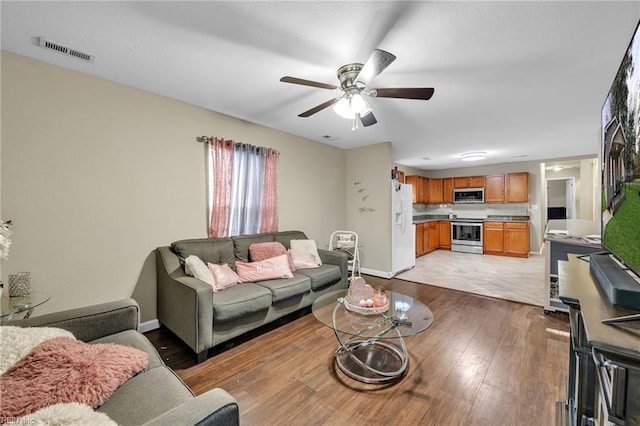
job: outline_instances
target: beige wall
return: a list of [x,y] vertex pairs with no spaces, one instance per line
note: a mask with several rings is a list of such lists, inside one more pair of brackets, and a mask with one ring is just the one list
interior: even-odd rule
[[142,307],[142,322],[156,319],[156,304],[154,248],[179,239],[206,236],[206,203],[204,146],[194,139],[201,135],[214,135],[280,150],[279,193],[280,230],[300,229],[324,248],[332,231],[346,226],[344,201],[347,197],[345,185],[346,151],[297,137],[163,97],[2,51],[1,74],[2,172],[2,218],[14,220],[14,238],[9,260],[3,264],[2,277],[6,283],[8,273],[31,271],[34,289],[49,292],[53,299],[37,310],[42,313],[134,296]]
[[377,275],[384,275],[391,272],[391,194],[390,186],[391,176],[391,143],[381,143],[347,150],[346,193],[346,215],[347,229],[358,233],[362,272]]

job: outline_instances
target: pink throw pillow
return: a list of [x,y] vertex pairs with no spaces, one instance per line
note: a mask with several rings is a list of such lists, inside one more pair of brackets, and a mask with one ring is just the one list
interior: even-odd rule
[[0,419],[8,419],[24,416],[35,412],[44,407],[59,403],[79,402],[97,408],[121,385],[131,377],[148,366],[147,353],[135,348],[111,343],[89,344],[66,337],[56,337],[40,344],[3,374],[0,378],[0,386],[3,390]]
[[236,273],[231,269],[227,263],[221,264],[216,264],[208,263],[208,267],[211,272],[213,276],[213,291],[216,292],[232,286],[238,283],[238,277]]
[[279,242],[265,242],[263,243],[254,243],[249,246],[250,261],[255,262],[260,261],[278,256],[283,254],[287,254],[288,258],[290,271],[295,271],[295,266],[286,249],[284,245]]
[[271,279],[292,278],[293,276],[290,269],[289,270],[288,258],[286,254],[282,254],[282,255],[256,262],[248,262],[248,263],[236,261],[236,266],[238,277],[239,283],[253,282]]
[[305,250],[297,249],[289,249],[289,253],[294,263],[296,269],[317,268],[320,266],[316,262],[315,258],[313,254]]

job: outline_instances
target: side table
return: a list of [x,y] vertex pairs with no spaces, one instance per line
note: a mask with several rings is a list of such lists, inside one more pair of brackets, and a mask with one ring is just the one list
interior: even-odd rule
[[0,299],[0,323],[4,323],[10,321],[20,314],[24,314],[23,318],[28,318],[32,313],[34,308],[45,303],[50,299],[50,295],[46,293],[34,291],[27,295],[16,297],[8,297],[8,295],[4,295]]

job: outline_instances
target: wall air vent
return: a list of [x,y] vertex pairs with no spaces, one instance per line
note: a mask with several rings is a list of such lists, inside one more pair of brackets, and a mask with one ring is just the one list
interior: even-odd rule
[[88,62],[93,62],[95,57],[95,56],[80,51],[75,49],[70,48],[61,44],[41,37],[38,37],[38,46],[47,49],[69,56]]

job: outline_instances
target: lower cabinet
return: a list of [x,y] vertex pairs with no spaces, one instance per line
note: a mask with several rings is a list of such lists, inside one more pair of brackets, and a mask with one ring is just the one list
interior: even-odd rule
[[484,222],[483,229],[483,252],[486,254],[504,254],[504,222]]
[[451,222],[447,220],[443,220],[438,222],[439,234],[439,248],[444,249],[451,249]]
[[485,222],[483,229],[483,253],[488,254],[501,255],[517,257],[528,257],[529,251],[529,226],[527,222]]
[[450,249],[451,245],[451,238],[450,221],[446,220],[442,220],[438,221],[433,221],[416,224],[416,233],[415,250],[416,258],[441,248],[446,249]]
[[416,257],[418,257],[424,255],[424,241],[423,237],[424,227],[425,223],[418,223],[420,224],[416,224],[415,241],[415,253]]
[[513,223],[505,223],[505,242],[504,253],[509,256],[528,257],[529,251],[529,228],[528,223],[522,222],[517,222]]

